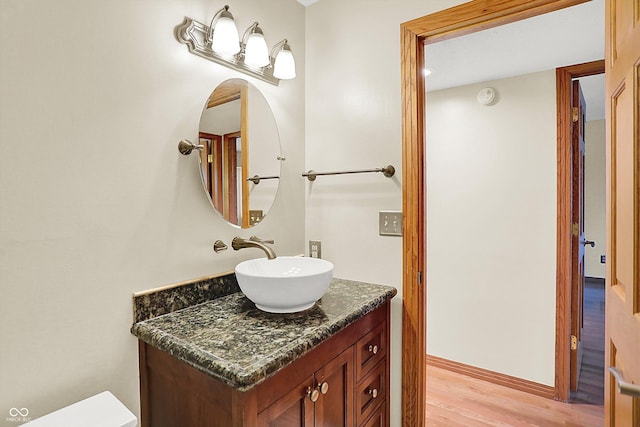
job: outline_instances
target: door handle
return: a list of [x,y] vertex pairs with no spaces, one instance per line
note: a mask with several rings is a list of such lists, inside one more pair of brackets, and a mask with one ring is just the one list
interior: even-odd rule
[[592,248],[595,247],[595,241],[585,240],[584,239],[583,243],[586,247],[586,245],[590,245]]
[[619,393],[633,397],[640,398],[640,386],[625,381],[622,372],[618,369],[614,367],[610,366],[608,368],[609,370],[615,378],[617,385]]

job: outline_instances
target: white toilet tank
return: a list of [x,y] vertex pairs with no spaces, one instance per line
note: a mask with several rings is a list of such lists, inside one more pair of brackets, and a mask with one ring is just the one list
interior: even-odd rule
[[88,398],[58,410],[22,425],[28,427],[137,427],[137,419],[110,391],[106,391]]

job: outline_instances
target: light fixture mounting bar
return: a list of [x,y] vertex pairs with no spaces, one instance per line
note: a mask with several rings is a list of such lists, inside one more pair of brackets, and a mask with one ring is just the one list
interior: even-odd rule
[[179,42],[187,45],[189,52],[198,56],[252,76],[277,86],[281,80],[273,76],[273,58],[270,57],[271,64],[260,69],[256,69],[249,67],[235,57],[224,57],[217,54],[208,46],[207,36],[209,32],[209,27],[204,24],[186,17],[185,16],[183,23],[177,26],[175,33],[176,37]]

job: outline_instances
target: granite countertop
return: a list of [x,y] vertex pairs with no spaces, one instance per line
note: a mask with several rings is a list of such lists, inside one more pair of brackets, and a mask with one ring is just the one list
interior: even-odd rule
[[392,287],[334,278],[327,292],[315,306],[303,312],[287,314],[274,314],[261,311],[239,291],[232,294],[134,324],[130,331],[141,340],[165,352],[232,387],[243,391],[250,389],[350,324],[385,303],[396,295],[397,290]]

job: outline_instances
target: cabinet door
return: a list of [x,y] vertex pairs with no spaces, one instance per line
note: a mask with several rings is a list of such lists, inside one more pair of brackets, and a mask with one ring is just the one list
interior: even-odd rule
[[310,388],[314,381],[313,377],[309,377],[308,379],[294,387],[287,393],[270,406],[258,414],[258,425],[268,427],[314,427],[314,405],[310,398],[309,394]]
[[350,427],[354,425],[354,370],[353,363],[354,355],[353,348],[349,347],[348,349],[332,360],[315,374],[316,385],[321,394],[315,404],[315,426],[330,427]]

